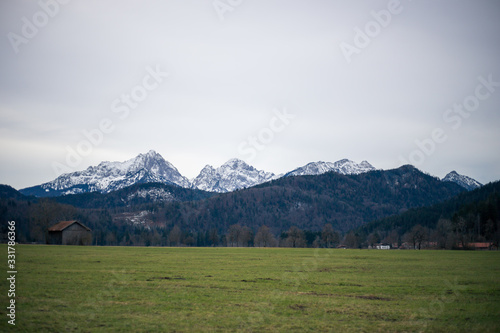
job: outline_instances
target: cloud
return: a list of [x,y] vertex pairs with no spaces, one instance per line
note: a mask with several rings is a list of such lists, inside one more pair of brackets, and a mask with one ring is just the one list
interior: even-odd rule
[[[471,2],[467,1],[401,1],[402,10],[348,64],[339,46],[342,42],[354,43],[356,26],[363,30],[373,18],[372,12],[388,9],[388,1],[361,1],[353,3],[315,0],[311,1],[247,1],[225,13],[223,22],[211,2],[175,1],[73,1],[60,7],[58,13],[15,53],[7,37],[0,40],[0,143],[6,161],[0,168],[0,181],[21,188],[57,177],[50,166],[53,161],[64,161],[67,146],[74,147],[83,139],[82,131],[95,129],[103,118],[110,118],[116,127],[79,165],[79,170],[105,159],[126,159],[154,148],[187,176],[194,177],[205,164],[219,165],[238,154],[238,144],[267,127],[274,108],[285,108],[297,116],[291,125],[277,135],[253,161],[257,167],[276,172],[285,172],[313,160],[366,159],[379,168],[397,167],[400,155],[409,154],[415,147],[415,141],[428,137],[434,128],[443,126],[451,138],[419,167],[440,177],[445,169],[463,169],[483,182],[499,179],[497,152],[500,92],[496,92],[456,131],[451,131],[441,118],[445,110],[474,91],[478,76],[490,74],[500,82],[500,46],[495,42],[500,31],[500,6],[494,1]],[[148,67],[160,65],[170,76],[122,121],[112,109],[112,102],[141,83]],[[22,35],[23,16],[29,20],[42,9],[37,2],[12,1],[0,4],[0,34],[6,36],[11,32]]]

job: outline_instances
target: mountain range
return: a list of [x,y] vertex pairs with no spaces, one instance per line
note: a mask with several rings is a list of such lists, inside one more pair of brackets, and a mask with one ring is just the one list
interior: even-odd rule
[[[216,228],[220,234],[225,233],[230,225],[237,224],[248,227],[255,231],[262,225],[266,225],[277,235],[293,226],[319,232],[327,222],[340,232],[347,232],[368,222],[402,212],[411,208],[431,205],[466,191],[463,187],[451,182],[443,182],[438,178],[427,175],[412,166],[408,165],[392,170],[380,170],[352,175],[345,175],[335,172],[327,172],[322,174],[279,178],[246,189],[225,193],[216,193],[157,183],[137,184],[109,193],[96,192],[66,195],[52,198],[56,202],[87,210],[108,210],[114,221],[121,218],[124,213],[144,218],[145,214],[150,216],[149,220],[170,229],[176,225],[185,230],[207,231]],[[96,228],[103,219],[97,217]]]
[[[371,164],[365,161],[358,164],[345,158],[336,162],[312,162],[282,175],[277,175],[257,169],[238,159],[232,159],[217,168],[208,165],[203,168],[197,177],[191,180],[185,177],[170,163],[154,150],[151,150],[145,154],[140,154],[136,157],[123,162],[102,162],[96,166],[91,166],[85,170],[64,174],[49,182],[20,190],[21,194],[42,197],[49,197],[91,192],[108,193],[122,189],[135,184],[152,183],[160,183],[211,192],[224,193],[254,186],[284,177],[311,175],[319,175],[329,172],[333,172],[343,175],[356,175],[376,170]],[[453,182],[469,190],[480,187],[480,183],[471,178],[464,176],[452,171],[441,181]]]
[[[441,219],[451,218],[454,223],[467,221],[467,232],[471,231],[479,239],[492,239],[500,226],[494,227],[500,213],[500,200],[495,192],[499,183],[493,187],[489,184],[471,192],[452,180],[467,180],[454,172],[446,181],[426,174],[410,165],[390,170],[374,170],[345,175],[335,171],[327,172],[319,164],[317,170],[307,170],[321,174],[315,175],[277,176],[260,172],[238,160],[232,160],[218,168],[206,167],[206,180],[220,179],[212,183],[205,182],[213,190],[225,182],[231,184],[246,180],[268,181],[248,188],[224,193],[210,192],[180,186],[168,179],[169,164],[160,162],[157,155],[151,152],[130,161],[119,163],[104,162],[90,170],[103,168],[91,185],[108,190],[54,196],[50,199],[26,196],[8,186],[0,185],[0,217],[6,220],[15,220],[19,238],[23,242],[45,242],[44,230],[56,221],[78,219],[94,231],[96,245],[129,245],[166,244],[169,232],[175,228],[182,230],[183,244],[194,246],[207,246],[225,244],[224,236],[232,226],[238,225],[254,233],[265,224],[276,237],[283,239],[292,226],[306,231],[307,245],[311,245],[317,235],[328,224],[343,235],[353,231],[361,244],[370,233],[378,233],[382,238],[395,231],[400,238],[417,224],[434,230]],[[160,179],[164,181],[138,183],[116,190],[110,190],[119,186],[119,175],[128,182],[127,175],[147,175],[141,181]],[[62,176],[72,185],[68,191],[91,188],[88,184],[79,185],[75,179],[89,177],[86,171]],[[51,187],[39,188],[42,193],[63,193],[65,189],[50,190]],[[248,171],[251,177],[242,178],[237,175]],[[141,163],[151,166],[151,170],[140,168]],[[118,165],[117,170],[110,170],[109,165]],[[454,237],[456,232],[447,228],[449,234]],[[453,201],[438,205],[448,199]],[[188,183],[191,188],[194,180]]]
[[183,228],[205,229],[213,226],[222,231],[232,224],[238,223],[256,230],[259,225],[266,225],[276,234],[293,226],[309,230],[319,231],[327,223],[331,224],[335,230],[345,232],[373,220],[399,213],[411,208],[426,206],[452,197],[466,190],[453,182],[443,182],[438,178],[427,175],[409,164],[393,170],[376,170],[365,173],[346,175],[335,172],[329,172],[318,175],[310,176],[283,177],[243,190],[221,194],[193,203],[184,202],[169,208],[169,217],[165,222],[167,226],[178,224]]

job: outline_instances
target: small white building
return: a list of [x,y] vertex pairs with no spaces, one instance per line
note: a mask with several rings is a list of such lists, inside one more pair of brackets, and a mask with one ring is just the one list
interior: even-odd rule
[[390,244],[377,244],[376,247],[376,249],[383,250],[387,250],[391,249],[391,248]]

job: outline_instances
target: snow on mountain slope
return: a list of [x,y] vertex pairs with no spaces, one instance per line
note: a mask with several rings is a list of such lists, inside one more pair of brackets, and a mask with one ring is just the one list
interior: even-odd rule
[[193,179],[191,184],[192,188],[208,191],[221,193],[228,192],[257,185],[271,180],[276,178],[275,174],[259,170],[258,170],[239,159],[231,159],[218,168],[216,169],[209,165],[205,166],[197,177]]
[[[203,168],[197,177],[189,181],[186,177],[182,176],[176,168],[159,154],[152,150],[147,153],[123,162],[102,162],[98,165],[89,167],[85,170],[61,175],[54,180],[43,184],[20,190],[23,195],[48,196],[54,196],[92,192],[108,193],[139,183],[156,183],[173,184],[181,187],[221,193],[229,192],[254,186],[275,179],[280,178],[284,175],[277,175],[257,169],[238,159],[232,159],[217,168],[208,165]],[[359,164],[347,159],[334,162],[313,162],[288,172],[284,176],[317,175],[332,171],[346,175],[359,174],[376,170],[370,163],[364,161]],[[468,190],[472,190],[483,185],[471,178],[452,171],[441,180],[454,182]],[[155,197],[159,196],[165,199],[171,199],[164,193],[154,193]],[[142,192],[140,196],[146,195]]]
[[131,201],[138,198],[146,199],[146,198],[153,202],[163,202],[176,201],[175,197],[172,193],[165,189],[161,188],[152,188],[148,189],[139,189],[132,193],[127,196],[127,201]]
[[122,162],[103,162],[96,166],[92,166],[83,171],[79,171],[62,175],[50,182],[45,183],[41,185],[21,190],[22,193],[31,194],[40,196],[63,195],[96,191],[104,193],[108,193],[137,183],[144,183],[157,182],[169,184],[174,184],[184,187],[189,187],[190,184],[187,178],[183,177],[173,165],[167,161],[159,154],[152,150],[145,154],[140,154],[135,158]]
[[358,164],[348,159],[344,159],[333,163],[331,162],[312,162],[302,167],[300,167],[286,174],[285,176],[313,175],[317,175],[332,171],[342,174],[346,175],[353,174],[358,174],[368,172],[376,169],[370,164],[366,160]]
[[452,171],[446,175],[442,180],[442,181],[446,181],[453,182],[463,187],[469,191],[473,190],[482,186],[482,184],[472,178],[471,178],[467,176],[458,174],[456,171]]

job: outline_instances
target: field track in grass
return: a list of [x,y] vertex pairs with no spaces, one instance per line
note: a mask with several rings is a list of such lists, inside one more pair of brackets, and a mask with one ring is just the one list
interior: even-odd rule
[[[39,332],[235,332],[500,332],[500,252],[368,250],[291,249],[281,248],[173,248],[16,245],[16,327],[9,325],[7,314],[9,284],[5,277],[0,283],[0,331]],[[1,245],[5,260],[4,276],[7,276],[7,246]]]

